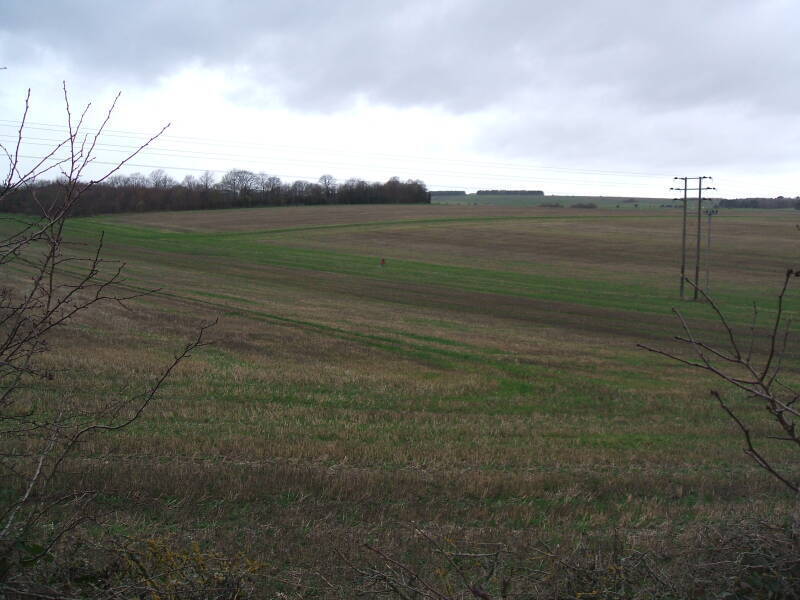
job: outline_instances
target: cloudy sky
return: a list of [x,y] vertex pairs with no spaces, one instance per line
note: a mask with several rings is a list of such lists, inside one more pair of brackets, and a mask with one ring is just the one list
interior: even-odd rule
[[322,174],[380,180],[393,176],[423,179],[432,189],[529,188],[555,193],[669,197],[672,176],[712,175],[721,195],[800,195],[800,4],[793,0],[174,0],[0,0],[0,90],[0,141],[9,142],[21,115],[26,89],[33,90],[25,156],[39,156],[61,133],[65,119],[60,84],[66,79],[74,105],[93,101],[93,125],[119,90],[123,94],[98,157],[98,168],[122,157],[125,151],[168,122],[172,127],[152,148],[135,159],[127,172],[164,168],[178,179],[207,169],[220,174],[234,166],[287,178],[315,180]]

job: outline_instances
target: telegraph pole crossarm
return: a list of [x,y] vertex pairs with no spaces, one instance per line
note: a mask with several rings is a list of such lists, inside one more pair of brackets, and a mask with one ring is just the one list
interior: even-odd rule
[[[700,282],[701,246],[702,214],[702,204],[703,198],[701,193],[705,190],[712,190],[717,188],[709,186],[704,186],[704,181],[713,179],[709,176],[700,176],[696,177],[675,177],[674,180],[683,181],[683,188],[675,187],[670,189],[684,192],[683,203],[682,251],[681,260],[681,283],[680,287],[681,299],[684,299],[684,295],[686,276],[685,270],[686,264],[686,248],[688,193],[690,191],[697,191],[698,195],[696,235],[695,266],[695,274],[693,284],[694,291],[693,298],[694,302],[698,300]],[[688,182],[697,180],[697,188],[690,188]]]

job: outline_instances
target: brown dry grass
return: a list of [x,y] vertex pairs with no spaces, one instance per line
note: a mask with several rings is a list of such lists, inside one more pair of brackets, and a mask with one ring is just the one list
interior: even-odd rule
[[[242,547],[287,571],[336,575],[329,550],[370,538],[400,549],[405,525],[414,522],[452,530],[479,540],[515,540],[521,535],[559,538],[619,530],[634,538],[675,533],[688,525],[788,512],[793,505],[768,478],[743,459],[734,428],[705,397],[709,382],[636,349],[635,342],[658,343],[677,329],[670,315],[639,311],[635,297],[626,309],[466,288],[433,281],[394,280],[383,271],[381,277],[241,261],[239,254],[168,252],[158,246],[140,248],[113,233],[108,252],[128,260],[131,283],[170,292],[138,302],[133,313],[111,305],[87,315],[61,338],[49,361],[69,375],[51,383],[53,394],[70,387],[85,400],[120,392],[124,382],[147,380],[199,321],[221,314],[212,348],[182,366],[157,403],[130,429],[86,443],[73,464],[77,475],[64,484],[101,490],[100,505],[117,530],[138,534],[169,530],[225,548]],[[674,286],[656,282],[674,272],[676,218],[590,213],[579,219],[519,219],[363,226],[252,237],[252,247],[265,243],[319,253],[341,252],[400,260],[534,274],[546,272],[604,282],[639,279],[658,293]],[[113,221],[172,229],[233,231],[447,217],[523,217],[536,210],[474,207],[300,207],[284,209],[115,217]],[[776,272],[796,256],[790,222],[761,212],[753,217],[732,216],[716,220],[715,282],[740,294],[762,294]]]
[[244,232],[299,227],[307,227],[362,223],[377,223],[383,221],[410,221],[423,219],[501,217],[540,215],[575,215],[575,210],[507,207],[427,205],[325,205],[319,206],[298,206],[233,209],[223,211],[188,211],[156,213],[130,214],[108,217],[113,221],[147,226],[170,231]]

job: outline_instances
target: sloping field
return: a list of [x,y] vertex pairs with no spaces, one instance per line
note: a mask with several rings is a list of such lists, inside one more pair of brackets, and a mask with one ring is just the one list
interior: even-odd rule
[[122,215],[108,218],[116,222],[136,224],[167,230],[184,231],[208,231],[206,232],[269,230],[288,228],[305,228],[317,226],[346,225],[401,221],[416,221],[428,219],[442,220],[451,218],[464,219],[486,219],[530,215],[530,208],[508,207],[490,207],[449,206],[433,204],[429,205],[351,205],[267,207],[225,210],[222,214],[218,211],[189,211],[154,213],[144,213],[136,215]]
[[570,207],[574,205],[593,204],[598,208],[611,209],[638,209],[661,208],[674,203],[669,199],[638,197],[586,196],[541,195],[513,194],[473,194],[446,196],[433,196],[433,203],[444,205],[463,205],[503,207],[538,207],[544,205],[560,205],[564,207]]
[[[201,321],[219,316],[210,347],[182,366],[158,402],[131,428],[82,447],[83,485],[102,489],[101,501],[118,528],[130,533],[173,531],[231,550],[242,548],[272,563],[276,573],[340,577],[341,563],[330,551],[368,540],[401,553],[410,523],[436,527],[465,539],[521,543],[534,537],[560,540],[585,533],[680,536],[695,524],[789,509],[791,501],[743,457],[735,429],[708,399],[709,382],[635,346],[640,342],[667,348],[679,325],[669,310],[678,305],[705,339],[722,340],[707,306],[677,300],[680,220],[674,211],[599,211],[421,206],[332,206],[151,214],[72,220],[69,238],[90,243],[105,231],[105,256],[126,261],[129,288],[162,290],[133,304],[133,312],[109,305],[70,329],[51,365],[78,373],[75,394],[107,394],[156,370]],[[799,257],[793,212],[724,212],[714,221],[710,287],[741,330],[746,333],[755,299],[765,326],[783,271]]]

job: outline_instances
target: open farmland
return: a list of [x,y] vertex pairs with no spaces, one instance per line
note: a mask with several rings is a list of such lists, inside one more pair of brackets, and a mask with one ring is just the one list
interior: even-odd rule
[[[210,336],[215,343],[182,365],[156,403],[129,429],[95,439],[81,447],[81,486],[103,490],[99,502],[118,531],[133,535],[169,532],[267,560],[277,582],[337,580],[346,569],[332,552],[369,541],[396,555],[406,554],[410,523],[436,529],[470,542],[491,541],[524,547],[535,539],[562,540],[589,534],[603,538],[615,531],[647,547],[687,535],[703,524],[782,513],[793,504],[771,479],[745,460],[734,427],[708,398],[709,380],[635,347],[638,342],[667,348],[679,325],[669,310],[678,305],[704,339],[722,339],[707,306],[677,301],[680,222],[677,212],[448,206],[328,206],[147,214],[71,220],[67,239],[90,243],[105,231],[105,256],[126,261],[128,288],[162,290],[131,304],[132,312],[113,304],[87,314],[59,340],[59,350],[47,359],[70,376],[48,383],[54,393],[67,388],[88,402],[156,371],[201,321],[220,317]],[[756,300],[765,326],[785,268],[797,261],[799,245],[793,212],[726,211],[715,218],[710,290],[744,332]]]
[[552,206],[559,205],[566,208],[578,205],[594,204],[596,208],[609,209],[639,209],[662,208],[679,203],[661,198],[653,198],[630,196],[621,197],[609,196],[536,195],[532,194],[477,194],[473,193],[461,195],[434,195],[432,200],[434,204],[451,205],[462,205],[508,207],[521,207]]

